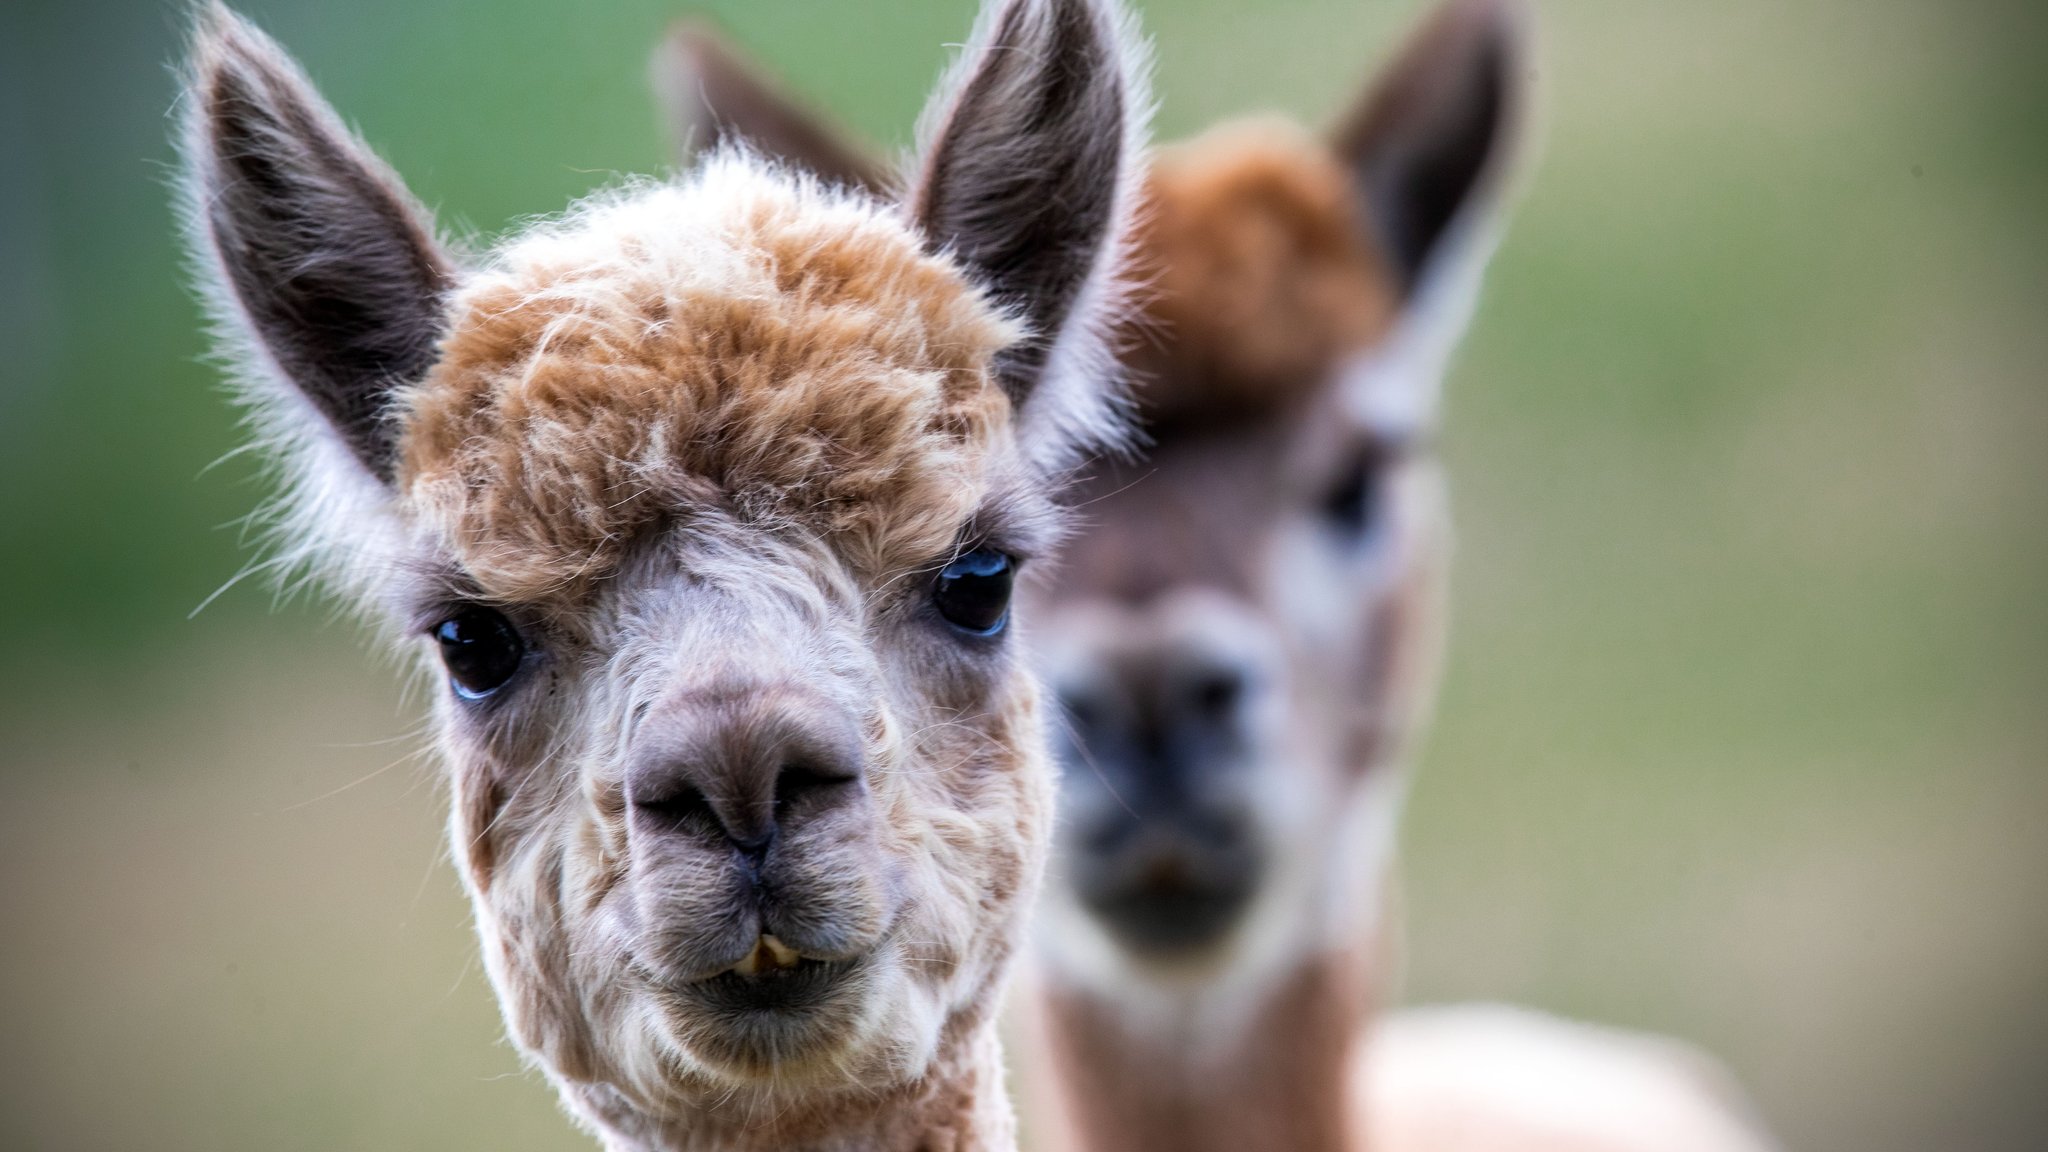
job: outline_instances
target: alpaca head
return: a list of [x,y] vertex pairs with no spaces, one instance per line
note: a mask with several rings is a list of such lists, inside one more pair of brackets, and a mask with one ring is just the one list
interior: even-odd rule
[[870,1096],[921,1077],[989,1013],[1048,849],[1051,795],[1037,694],[1008,621],[1011,580],[1058,532],[1049,487],[1076,455],[1116,435],[1100,334],[1113,317],[1144,102],[1121,21],[1098,0],[994,2],[930,113],[917,175],[900,201],[831,189],[739,149],[712,156],[686,179],[611,192],[472,259],[448,251],[394,176],[354,139],[275,44],[218,7],[202,18],[188,83],[188,190],[197,250],[252,413],[291,481],[282,521],[289,546],[384,618],[433,679],[438,741],[450,774],[453,852],[473,897],[487,964],[514,1035],[589,1119],[612,1133],[659,1132],[713,1106],[750,1116],[835,1093]]
[[1043,670],[1064,704],[1065,796],[1045,931],[1055,978],[1102,989],[1198,990],[1236,1006],[1306,960],[1359,946],[1374,928],[1400,794],[1398,760],[1432,693],[1447,530],[1434,439],[1441,372],[1468,315],[1492,238],[1523,105],[1520,20],[1504,0],[1450,0],[1423,27],[1327,141],[1277,121],[1227,125],[1156,157],[1136,252],[1153,285],[1147,312],[1154,338],[1131,357],[1140,414],[1154,445],[1143,466],[1102,467],[1075,495],[1087,513],[1039,615]]

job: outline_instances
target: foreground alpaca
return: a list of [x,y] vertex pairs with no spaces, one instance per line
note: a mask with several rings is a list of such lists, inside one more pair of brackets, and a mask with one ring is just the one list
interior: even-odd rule
[[[1406,754],[1433,692],[1446,538],[1442,482],[1430,450],[1441,372],[1463,327],[1491,241],[1526,102],[1521,25],[1504,3],[1459,0],[1426,24],[1329,144],[1271,121],[1225,127],[1160,155],[1150,175],[1137,259],[1151,277],[1149,339],[1132,341],[1141,413],[1154,444],[1144,463],[1102,466],[1075,497],[1087,513],[1041,608],[1037,640],[1072,721],[1060,848],[1045,916],[1041,1078],[1056,1082],[1058,1108],[1033,1117],[1037,1132],[1099,1152],[1234,1149],[1732,1150],[1758,1146],[1719,1091],[1712,1067],[1677,1046],[1497,1008],[1404,1013],[1367,1033],[1388,949],[1382,917]],[[737,132],[851,185],[886,187],[885,170],[806,119],[705,34],[687,28],[664,49],[660,76],[686,134],[700,141]]]
[[471,262],[449,253],[398,181],[340,123],[278,47],[222,8],[203,15],[188,80],[188,186],[195,243],[252,410],[294,481],[286,523],[295,545],[438,667],[435,721],[452,791],[451,838],[512,1037],[610,1148],[1002,1149],[1016,1141],[993,1018],[1048,849],[1052,792],[1036,689],[1006,628],[1011,576],[1055,531],[1050,477],[1113,434],[1097,333],[1113,319],[1144,101],[1128,35],[1109,0],[1004,0],[990,5],[954,79],[934,103],[919,171],[903,204],[831,190],[737,151],[711,157],[689,181],[608,194]]

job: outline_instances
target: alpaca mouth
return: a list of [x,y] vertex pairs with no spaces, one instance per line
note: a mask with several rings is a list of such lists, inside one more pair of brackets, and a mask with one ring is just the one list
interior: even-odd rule
[[825,1006],[861,966],[861,958],[826,960],[803,956],[772,935],[764,934],[747,956],[727,970],[685,986],[686,994],[716,1012],[739,1015],[765,1014],[800,1016]]
[[1159,888],[1097,896],[1085,902],[1120,942],[1135,952],[1162,958],[1200,953],[1219,945],[1239,923],[1254,893],[1251,885],[1235,886]]
[[1233,934],[1257,894],[1262,874],[1254,855],[1235,844],[1220,847],[1179,838],[1154,839],[1150,844],[1084,870],[1075,880],[1081,902],[1127,950],[1160,959],[1183,959],[1214,950]]

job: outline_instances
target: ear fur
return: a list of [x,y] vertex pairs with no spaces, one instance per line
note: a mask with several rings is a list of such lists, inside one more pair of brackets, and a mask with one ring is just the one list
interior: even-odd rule
[[1063,469],[1089,449],[1121,443],[1124,421],[1109,333],[1124,307],[1126,251],[1139,196],[1150,104],[1144,48],[1116,0],[997,0],[985,6],[970,43],[920,120],[921,159],[906,196],[911,216],[936,248],[951,252],[1004,305],[1026,321],[1032,336],[999,360],[1000,379],[1018,408],[1026,451],[1044,468]]
[[1332,137],[1334,148],[1352,169],[1367,223],[1404,299],[1400,320],[1384,342],[1346,372],[1351,398],[1367,420],[1378,426],[1419,431],[1435,421],[1443,373],[1472,316],[1487,263],[1497,242],[1507,185],[1523,149],[1529,98],[1529,19],[1518,0],[1447,0],[1419,27]]
[[[441,298],[454,281],[454,268],[434,238],[430,221],[392,173],[339,120],[284,51],[247,21],[215,3],[200,10],[184,92],[184,189],[192,247],[225,341],[255,384],[250,400],[278,424],[318,425],[371,480],[389,485],[395,465],[395,438],[385,413],[395,388],[418,379],[432,364],[445,321]],[[318,434],[303,428],[268,428],[294,437]]]
[[1495,206],[1519,142],[1527,97],[1525,16],[1516,0],[1448,0],[1424,21],[1334,134],[1333,147],[1351,166],[1376,240],[1406,293],[1416,291],[1468,219]]
[[811,172],[832,183],[888,195],[894,182],[887,166],[816,111],[791,96],[705,22],[687,19],[676,23],[653,54],[650,73],[657,100],[668,117],[681,156],[712,151],[731,138],[743,139],[757,152]]

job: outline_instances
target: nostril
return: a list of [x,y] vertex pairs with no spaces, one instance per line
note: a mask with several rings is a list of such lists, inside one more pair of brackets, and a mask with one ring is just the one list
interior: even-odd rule
[[719,833],[722,825],[707,795],[695,785],[680,780],[657,794],[634,798],[634,806],[666,829],[707,835]]
[[709,852],[751,868],[771,861],[778,832],[784,842],[805,823],[832,810],[858,805],[864,799],[862,729],[840,710],[826,708],[795,691],[720,691],[691,694],[647,718],[623,774],[635,833],[646,839],[651,859],[668,860],[680,851]]
[[857,781],[856,777],[806,763],[799,762],[782,765],[776,778],[774,798],[774,823],[780,826],[830,807],[852,792]]
[[1197,715],[1212,720],[1227,719],[1238,707],[1245,693],[1245,678],[1233,669],[1211,669],[1195,679],[1188,688],[1188,701]]
[[1107,856],[1121,849],[1141,830],[1141,823],[1137,817],[1127,811],[1121,811],[1088,823],[1078,837],[1079,846],[1084,853],[1097,856]]

